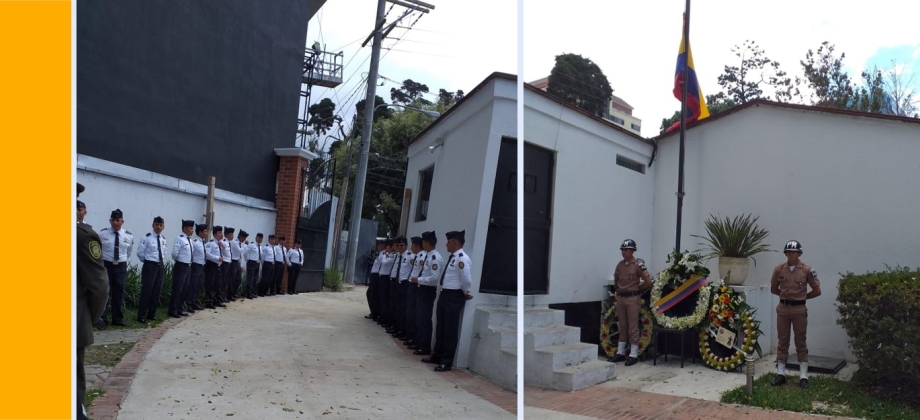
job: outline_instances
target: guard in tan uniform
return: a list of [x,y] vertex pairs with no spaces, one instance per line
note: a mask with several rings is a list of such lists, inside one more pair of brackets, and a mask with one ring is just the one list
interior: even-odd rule
[[[780,302],[776,309],[778,341],[776,363],[777,361],[777,376],[770,385],[776,386],[786,384],[785,370],[790,342],[790,325],[794,332],[796,353],[800,367],[800,386],[807,389],[809,385],[807,376],[808,366],[808,351],[806,343],[807,331],[807,313],[806,300],[821,296],[820,282],[814,269],[809,265],[802,262],[799,258],[803,251],[800,242],[792,240],[785,245],[784,252],[788,261],[775,267],[771,281],[771,292],[780,297]],[[811,291],[807,290],[810,285]]]
[[[650,275],[643,260],[635,258],[633,254],[637,249],[636,241],[627,238],[620,247],[623,258],[616,267],[614,277],[616,289],[616,308],[619,332],[618,350],[616,355],[608,360],[615,363],[626,360],[625,366],[630,366],[638,363],[639,337],[639,317],[642,292],[652,286]],[[626,349],[627,341],[631,344],[629,358],[626,357]]]

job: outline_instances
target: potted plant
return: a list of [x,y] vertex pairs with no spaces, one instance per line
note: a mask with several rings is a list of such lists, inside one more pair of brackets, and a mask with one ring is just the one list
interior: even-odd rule
[[718,266],[720,276],[730,285],[742,285],[746,279],[749,263],[748,258],[754,260],[753,256],[759,253],[773,251],[763,241],[768,235],[768,231],[758,227],[757,222],[760,216],[745,215],[737,216],[732,219],[726,216],[722,219],[710,214],[709,220],[705,221],[706,236],[690,235],[707,241],[704,257],[708,259],[719,257]]

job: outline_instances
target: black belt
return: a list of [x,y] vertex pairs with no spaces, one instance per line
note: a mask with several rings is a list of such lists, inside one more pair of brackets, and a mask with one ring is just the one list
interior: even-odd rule
[[121,264],[126,264],[126,262],[112,261],[105,261],[104,259],[104,264],[110,265],[117,266]]
[[436,286],[426,285],[419,284],[420,289],[422,287],[427,288],[436,289]]
[[792,300],[780,299],[780,304],[788,305],[792,306],[805,305],[807,301],[803,300]]
[[144,263],[148,263],[155,264],[162,266],[163,264],[157,261],[151,260],[145,260]]
[[633,291],[631,292],[617,292],[618,296],[621,297],[629,297],[638,296],[642,294],[644,292],[640,291]]

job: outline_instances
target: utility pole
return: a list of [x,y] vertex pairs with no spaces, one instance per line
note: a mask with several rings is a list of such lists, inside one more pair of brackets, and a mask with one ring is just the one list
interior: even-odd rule
[[[399,21],[398,19],[386,29],[383,28],[385,21],[385,8],[387,1],[418,11],[428,12],[422,8],[434,9],[433,5],[426,4],[418,0],[405,0],[417,6],[407,5],[403,2],[398,0],[378,0],[372,48],[371,61],[367,79],[367,92],[365,104],[361,146],[355,182],[355,193],[348,239],[345,273],[344,277],[347,285],[354,286],[356,274],[355,268],[357,257],[359,235],[368,162],[371,134],[373,126],[376,92],[381,45],[384,34],[392,30]],[[405,12],[404,17],[409,14]]]

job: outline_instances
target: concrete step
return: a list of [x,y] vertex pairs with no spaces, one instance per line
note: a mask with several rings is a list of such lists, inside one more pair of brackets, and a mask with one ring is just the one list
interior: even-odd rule
[[617,376],[615,372],[616,368],[614,364],[606,361],[598,360],[594,360],[578,365],[564,368],[554,371],[554,376],[553,381],[556,389],[566,391],[574,391],[588,387],[614,379]]
[[534,361],[547,369],[551,368],[554,372],[567,367],[576,366],[591,361],[597,360],[598,350],[597,345],[579,342],[564,344],[535,349],[534,354]]
[[517,332],[516,328],[500,327],[489,327],[490,330],[497,334],[500,334],[500,349],[512,348],[517,349]]
[[565,319],[565,311],[546,308],[533,308],[525,310],[524,327],[525,331],[536,328],[544,328],[559,325],[564,325]]
[[539,349],[556,345],[567,344],[580,341],[580,328],[563,325],[555,325],[547,327],[525,329],[525,348],[530,348]]

